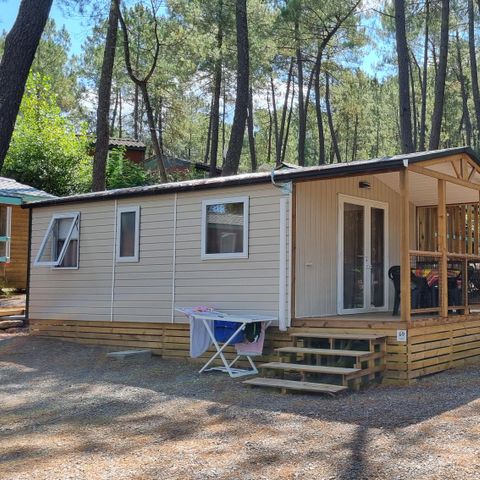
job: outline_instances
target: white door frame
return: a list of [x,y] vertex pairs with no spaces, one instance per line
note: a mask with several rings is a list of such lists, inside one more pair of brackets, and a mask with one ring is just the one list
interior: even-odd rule
[[[389,252],[389,220],[388,203],[357,197],[342,194],[338,194],[338,203],[337,224],[338,228],[337,275],[337,314],[346,314],[365,313],[377,311],[387,311],[389,302],[388,295],[388,274]],[[353,309],[344,309],[343,305],[344,283],[344,203],[349,203],[365,207],[364,224],[364,307]],[[371,306],[371,296],[372,292],[371,283],[371,261],[370,257],[371,251],[371,208],[382,208],[385,212],[384,227],[384,255],[385,259],[384,264],[384,305],[380,307],[375,307]]]

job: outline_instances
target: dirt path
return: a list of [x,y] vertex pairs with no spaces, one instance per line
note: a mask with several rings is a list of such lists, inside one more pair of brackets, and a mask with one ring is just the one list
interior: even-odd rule
[[198,375],[192,364],[154,358],[144,364],[122,363],[104,358],[106,349],[22,336],[0,339],[0,479],[7,479],[297,479],[478,479],[480,475],[480,375],[478,366],[449,372],[428,378],[409,388],[377,387],[360,394],[347,395],[337,399],[251,390],[221,374]]

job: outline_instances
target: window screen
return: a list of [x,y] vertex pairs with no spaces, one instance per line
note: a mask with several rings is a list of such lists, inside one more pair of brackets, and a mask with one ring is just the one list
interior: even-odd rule
[[204,248],[203,252],[204,257],[214,256],[223,257],[239,257],[247,256],[248,252],[246,242],[247,237],[248,214],[248,199],[237,199],[233,201],[213,202],[206,202],[204,205]]

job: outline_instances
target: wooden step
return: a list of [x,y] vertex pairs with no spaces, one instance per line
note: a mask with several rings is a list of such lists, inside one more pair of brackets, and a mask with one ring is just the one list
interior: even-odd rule
[[268,378],[256,377],[242,382],[245,384],[254,386],[278,388],[288,390],[293,390],[310,392],[334,394],[343,391],[347,390],[348,387],[337,385],[318,383],[306,382],[273,378]]
[[270,363],[261,364],[260,367],[265,368],[278,370],[297,371],[315,373],[319,373],[339,375],[347,375],[356,373],[361,371],[361,369],[357,368],[334,367],[326,366],[314,365],[298,364],[279,362],[268,362]]
[[386,335],[364,334],[353,334],[333,333],[329,333],[295,332],[290,334],[291,337],[298,338],[305,338],[328,339],[333,339],[358,340],[376,340],[386,338]]
[[309,348],[299,347],[282,347],[274,350],[280,353],[301,353],[318,355],[329,356],[337,356],[360,357],[368,356],[373,353],[369,351],[351,350],[333,349]]

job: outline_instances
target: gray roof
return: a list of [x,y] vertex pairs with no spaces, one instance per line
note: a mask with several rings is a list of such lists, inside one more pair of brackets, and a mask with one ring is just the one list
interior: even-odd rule
[[0,177],[0,196],[19,198],[25,202],[34,200],[49,199],[57,198],[43,191],[30,186],[22,184],[12,179],[5,177]]
[[[189,169],[193,167],[197,170],[209,172],[210,166],[211,165],[200,162],[195,162],[187,159],[183,159],[175,156],[167,154],[163,156],[163,161],[165,169],[168,171],[179,169]],[[143,164],[148,168],[152,168],[158,165],[156,156],[152,156],[144,160]],[[218,175],[221,175],[221,168],[217,166],[216,170]]]
[[130,149],[139,150],[144,150],[147,148],[146,147],[145,143],[134,139],[128,138],[120,138],[110,137],[109,140],[109,147],[119,147],[123,146]]
[[92,201],[109,200],[119,198],[164,194],[179,192],[221,188],[229,186],[268,183],[273,179],[276,183],[293,180],[320,179],[386,172],[397,171],[403,168],[407,164],[464,153],[469,155],[474,161],[480,165],[480,160],[470,147],[459,147],[447,149],[398,155],[373,159],[308,167],[286,168],[270,172],[264,172],[250,173],[231,176],[192,180],[137,187],[127,188],[62,197],[31,203],[27,207],[32,207]]

